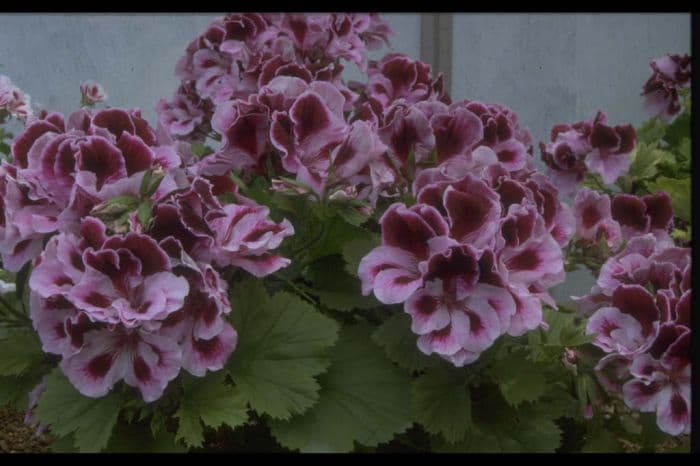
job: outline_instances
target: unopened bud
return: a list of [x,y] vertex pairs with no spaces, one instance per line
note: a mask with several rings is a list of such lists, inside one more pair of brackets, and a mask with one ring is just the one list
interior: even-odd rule
[[357,197],[357,191],[355,186],[348,186],[338,190],[333,193],[329,196],[329,200],[336,201],[344,201],[354,199]]
[[565,348],[564,352],[564,356],[567,361],[572,364],[576,364],[578,361],[578,354],[576,350],[569,348]]
[[372,215],[373,211],[372,207],[366,204],[364,205],[363,205],[358,208],[358,212],[362,215],[366,217],[370,217]]
[[81,102],[83,106],[91,106],[99,102],[106,100],[107,96],[102,86],[94,81],[88,80],[82,83],[80,87],[81,95]]
[[286,180],[278,179],[273,179],[271,183],[271,190],[277,192],[284,194],[292,195],[299,194],[304,194],[309,191],[300,185],[290,182]]
[[135,209],[138,205],[138,199],[132,196],[118,196],[114,198],[96,205],[91,211],[91,215],[105,219],[110,219],[119,217],[126,213]]

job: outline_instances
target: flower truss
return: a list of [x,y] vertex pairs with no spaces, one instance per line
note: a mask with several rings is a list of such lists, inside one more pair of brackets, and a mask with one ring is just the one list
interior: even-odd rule
[[[396,442],[430,444],[435,451],[552,451],[574,447],[572,425],[585,431],[586,450],[601,436],[628,438],[610,419],[597,416],[606,408],[651,413],[661,431],[684,439],[690,431],[690,207],[689,56],[670,55],[651,61],[652,73],[641,93],[653,118],[641,126],[609,122],[603,111],[576,123],[554,125],[548,142],[539,144],[544,173],[534,161],[535,138],[509,106],[449,97],[442,75],[423,62],[393,51],[374,61],[366,53],[387,44],[393,32],[378,14],[231,13],[216,19],[190,43],[174,68],[179,84],[171,98],[157,100],[155,128],[137,110],[106,106],[103,86],[89,79],[80,86],[81,108],[67,116],[31,107],[28,96],[0,75],[0,123],[18,118],[25,126],[15,137],[0,128],[0,350],[0,382],[16,380],[28,422],[86,450],[118,450],[131,434],[168,446],[198,448],[224,424],[244,432],[261,422],[281,446],[300,451],[346,451]],[[573,299],[580,313],[553,298],[552,289],[582,264],[595,274],[596,284],[588,295]],[[347,82],[342,74],[349,63],[364,72],[364,82]],[[58,416],[69,400],[85,417]]]
[[223,317],[231,311],[226,284],[218,272],[229,265],[239,267],[261,277],[289,264],[289,260],[270,253],[294,230],[287,221],[277,224],[267,218],[268,209],[240,196],[237,203],[223,205],[212,195],[212,182],[191,173],[183,147],[153,130],[137,111],[109,108],[100,110],[78,110],[65,119],[56,112],[30,121],[12,145],[13,162],[1,164],[2,219],[0,226],[0,251],[5,269],[16,272],[30,261],[34,266],[29,280],[32,323],[39,334],[45,352],[61,355],[61,369],[82,394],[94,397],[104,396],[120,379],[139,389],[145,401],[159,399],[168,383],[184,368],[193,375],[204,376],[207,370],[220,370],[236,345],[237,333]]

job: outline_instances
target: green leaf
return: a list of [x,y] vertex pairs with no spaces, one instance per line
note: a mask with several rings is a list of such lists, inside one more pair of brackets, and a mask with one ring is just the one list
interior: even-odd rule
[[24,265],[17,274],[15,282],[16,284],[16,295],[21,302],[24,298],[24,292],[26,288],[28,281],[29,275],[32,269],[32,261],[25,263]]
[[148,169],[145,173],[142,180],[139,193],[142,199],[147,199],[155,193],[166,173],[161,170],[156,170]]
[[190,446],[200,446],[203,440],[203,429],[202,422],[209,427],[217,428],[224,424],[234,427],[241,425],[247,421],[248,417],[246,404],[240,393],[231,386],[225,383],[225,373],[219,372],[203,378],[188,378],[183,382],[184,390],[184,396],[175,415],[180,420],[176,440],[184,439],[185,443]]
[[690,178],[676,179],[665,177],[659,177],[653,182],[648,184],[649,191],[653,193],[660,191],[664,191],[670,195],[675,215],[679,217],[687,222],[691,222],[691,189]]
[[580,346],[589,343],[593,340],[593,335],[585,335],[585,321],[579,318],[577,313],[572,313],[560,311],[556,311],[548,307],[544,307],[543,312],[544,321],[548,324],[549,328],[546,330],[541,330],[544,344],[550,346],[571,347]]
[[79,452],[75,446],[75,439],[73,435],[69,433],[69,435],[58,437],[54,435],[54,437],[51,443],[50,448],[51,453],[75,453]]
[[677,148],[677,151],[681,158],[681,160],[689,160],[691,157],[691,139],[688,137],[684,137],[680,142]]
[[349,224],[355,226],[359,226],[366,222],[371,215],[371,210],[366,203],[354,200],[349,200],[330,202],[331,209],[344,219]]
[[[231,174],[232,178],[243,194],[261,204],[270,206],[272,214],[276,210],[276,206],[273,200],[274,193],[270,190],[270,184],[264,177],[260,176],[254,178],[247,184],[237,176],[235,174]],[[275,218],[275,222],[280,219]]]
[[287,419],[292,415],[302,413],[318,400],[319,386],[315,377],[326,369],[330,362],[326,353],[336,340],[339,327],[336,322],[320,313],[309,304],[289,293],[279,292],[270,298],[260,281],[246,280],[235,285],[231,300],[235,305],[235,326],[239,335],[238,346],[227,365],[240,394],[258,412],[267,414],[274,418]]
[[371,234],[364,237],[352,239],[345,244],[342,249],[343,258],[345,259],[346,265],[345,270],[352,276],[357,276],[357,272],[361,259],[380,244],[380,240],[379,235],[373,235]]
[[176,415],[179,419],[178,429],[176,435],[176,441],[183,440],[185,444],[191,447],[198,447],[202,445],[204,438],[204,427],[199,417],[195,413],[191,415],[188,413],[177,412]]
[[446,367],[438,367],[428,371],[413,381],[412,388],[412,408],[416,419],[430,434],[441,434],[448,442],[453,443],[462,440],[472,424],[471,411],[471,401],[466,376],[464,371]]
[[498,453],[554,452],[561,443],[561,431],[553,420],[551,415],[539,405],[527,405],[516,411],[502,402],[491,402],[492,398],[488,402],[484,400],[482,408],[485,412],[480,421],[476,422],[473,429],[466,435],[464,440],[455,444],[451,444],[439,437],[433,439],[432,444],[434,451],[439,452]]
[[675,157],[673,153],[658,148],[654,145],[648,145],[641,143],[634,150],[631,156],[631,163],[629,173],[637,179],[649,179],[654,177],[658,171],[657,166],[661,163],[675,163]]
[[9,404],[20,410],[26,409],[28,402],[28,396],[31,391],[41,380],[45,374],[45,370],[41,368],[33,368],[28,370],[24,371],[22,375],[16,377],[12,376],[0,376],[0,406],[4,406],[5,404]]
[[48,377],[46,389],[40,398],[35,412],[40,422],[49,426],[55,435],[61,437],[74,433],[74,444],[82,452],[100,452],[107,444],[118,416],[121,404],[119,397],[113,392],[102,398],[89,398],[82,395],[76,390],[59,370],[55,369]]
[[[272,211],[280,219],[283,217],[289,218],[295,226],[300,225],[309,220],[318,223],[320,219],[319,216],[320,211],[318,203],[310,198],[308,194],[290,194],[282,192],[274,192],[271,194],[267,192],[259,196],[263,199],[267,199],[272,207]],[[319,225],[302,225],[305,226],[315,227]],[[255,188],[260,190],[260,187]]]
[[690,242],[692,238],[691,227],[689,224],[686,230],[677,229],[673,229],[671,233],[671,237],[674,239],[679,241]]
[[641,435],[639,436],[639,440],[645,451],[655,451],[656,447],[660,444],[667,442],[673,438],[672,436],[660,430],[658,426],[655,413],[640,413],[639,419],[639,423],[641,426]]
[[362,228],[349,224],[339,216],[335,216],[324,221],[325,232],[319,240],[309,245],[306,251],[307,260],[312,261],[325,256],[336,254],[342,254],[343,248],[348,242],[359,238],[366,239],[372,238],[373,234]]
[[191,143],[190,149],[195,156],[201,158],[214,152],[212,148],[205,144],[197,142]]
[[587,435],[585,442],[581,449],[581,453],[622,453],[624,451],[619,441],[616,437],[614,433],[606,431],[601,429],[594,433]]
[[159,432],[157,435],[153,436],[147,426],[137,425],[127,425],[116,429],[109,441],[107,446],[104,451],[107,453],[184,453],[188,449],[177,442],[174,434],[166,432]]
[[141,225],[145,227],[147,226],[151,219],[152,209],[150,200],[147,199],[141,203],[138,207],[137,213],[137,217]]
[[654,117],[644,122],[636,131],[638,143],[647,144],[651,144],[662,139],[668,126],[667,124],[658,118]]
[[411,322],[410,316],[403,312],[397,312],[380,325],[372,336],[373,341],[384,349],[389,358],[400,366],[410,371],[419,371],[428,367],[433,363],[434,359],[426,355],[419,350],[417,346],[417,335],[410,330]]
[[306,274],[314,285],[309,291],[319,297],[324,306],[329,308],[342,311],[349,311],[353,309],[372,309],[380,304],[371,296],[362,296],[360,282],[355,276],[348,275],[344,270],[345,263],[341,255],[333,255],[322,258],[310,265]]
[[691,116],[690,112],[682,112],[668,127],[664,135],[664,139],[672,146],[678,146],[684,138],[690,137],[691,123]]
[[0,374],[5,376],[10,375],[16,376],[21,374],[28,368],[42,361],[43,357],[43,352],[34,331],[22,329],[8,329],[5,338],[0,341]]
[[515,351],[503,359],[497,361],[496,365],[490,370],[497,381],[502,394],[506,401],[514,407],[525,401],[534,401],[544,394],[546,389],[545,374],[545,368],[541,365],[527,359],[524,351]]
[[410,381],[408,375],[396,367],[384,356],[383,351],[370,341],[371,328],[367,325],[359,324],[342,330],[332,356],[332,363],[327,372],[318,378],[322,387],[319,402],[302,416],[295,416],[289,421],[272,421],[270,425],[272,433],[282,445],[305,452],[348,452],[352,450],[355,442],[368,446],[373,446],[390,440],[394,434],[405,430],[411,425],[410,404]]

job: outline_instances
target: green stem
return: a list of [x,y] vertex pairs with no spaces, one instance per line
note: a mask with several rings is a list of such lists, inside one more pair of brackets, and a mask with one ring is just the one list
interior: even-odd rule
[[609,195],[613,195],[614,193],[613,191],[601,184],[597,177],[591,177],[595,183],[598,188],[599,189],[605,193]]
[[[299,247],[291,253],[291,257],[297,257],[298,253],[302,251],[312,245],[318,242],[325,236],[326,232],[326,226],[325,222],[321,221],[320,226],[319,232],[316,236]],[[308,265],[305,261],[301,261],[302,268]]]
[[277,178],[277,176],[276,172],[272,163],[271,155],[269,153],[265,158],[266,171],[267,173],[266,174],[268,178],[268,180],[271,180]]
[[295,283],[288,279],[284,277],[279,276],[275,278],[277,278],[289,286],[301,296],[311,303],[315,305],[316,303],[312,296],[305,291],[298,287]]

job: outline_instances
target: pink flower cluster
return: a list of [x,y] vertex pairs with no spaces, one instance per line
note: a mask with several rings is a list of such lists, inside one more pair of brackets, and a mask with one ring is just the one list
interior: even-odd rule
[[357,96],[339,81],[343,68],[340,59],[356,63],[362,70],[366,68],[366,50],[379,48],[393,32],[378,14],[283,14],[231,13],[214,21],[205,31],[188,45],[186,53],[176,65],[176,74],[183,82],[171,101],[160,100],[157,108],[161,121],[174,136],[187,139],[198,139],[207,133],[212,108],[222,102],[232,99],[246,99],[277,76],[294,76],[309,82],[313,80],[330,82],[342,92],[349,103]]
[[12,83],[10,79],[4,75],[0,75],[0,121],[4,117],[3,113],[8,114],[16,118],[25,119],[32,115],[31,102],[30,96],[26,94],[20,89]]
[[[564,279],[562,245],[567,243],[574,229],[574,219],[567,207],[559,201],[557,189],[540,173],[530,168],[511,170],[514,157],[502,159],[486,142],[480,118],[476,118],[478,130],[469,144],[483,144],[470,149],[460,149],[460,154],[448,159],[437,167],[421,171],[413,185],[417,203],[410,207],[402,203],[394,203],[381,218],[382,243],[361,260],[358,271],[365,296],[373,291],[378,300],[387,304],[402,303],[412,320],[411,330],[418,335],[418,348],[425,354],[436,353],[457,366],[472,363],[503,334],[518,336],[542,325],[542,302],[554,305],[546,290]],[[453,105],[450,113],[433,115],[432,121],[443,114],[454,121],[470,118]]]
[[673,121],[682,111],[679,96],[679,89],[689,87],[691,78],[691,57],[687,55],[668,54],[650,62],[652,73],[644,85],[641,94],[644,98],[644,109],[653,116],[657,116],[666,121]]
[[222,140],[216,151],[198,162],[196,172],[205,176],[221,176],[232,170],[267,174],[280,189],[287,185],[274,179],[281,175],[291,176],[321,196],[366,199],[374,204],[379,196],[392,196],[408,190],[415,176],[422,168],[458,155],[468,155],[471,147],[480,143],[491,146],[515,169],[523,167],[531,147],[529,134],[519,126],[516,116],[507,108],[465,101],[452,106],[443,88],[442,76],[433,79],[428,65],[400,54],[391,54],[368,65],[368,83],[353,83],[353,91],[342,82],[339,58],[365,64],[365,49],[385,42],[390,30],[377,15],[229,15],[212,23],[205,33],[192,43],[176,72],[183,80],[177,99],[159,104],[160,120],[175,137],[189,137],[195,133],[203,136],[213,129]]
[[393,196],[409,191],[416,176],[424,169],[452,159],[458,164],[472,164],[471,150],[480,146],[491,149],[505,169],[514,171],[532,167],[532,144],[529,132],[521,126],[515,113],[506,107],[465,100],[452,103],[443,88],[442,77],[432,78],[428,65],[400,54],[388,54],[380,62],[370,62],[367,85],[353,84],[361,97],[356,98],[343,91],[340,80],[322,80],[308,73],[270,73],[271,79],[246,98],[224,100],[216,104],[210,124],[221,137],[220,148],[197,164],[199,173],[209,176],[220,176],[230,171],[265,173],[269,176],[291,175],[317,193],[329,196],[340,195],[369,200],[373,205],[379,196]]
[[675,247],[672,242],[658,239],[652,232],[631,238],[623,251],[606,261],[591,293],[577,300],[582,311],[590,316],[587,326],[587,333],[595,335],[594,344],[607,353],[596,367],[598,377],[602,385],[611,393],[621,396],[629,407],[645,412],[656,412],[658,428],[672,435],[690,432],[690,387],[691,367],[690,354],[691,268],[690,249]]
[[571,195],[588,172],[598,173],[606,184],[612,184],[619,177],[627,172],[630,162],[629,155],[634,148],[636,141],[636,132],[630,124],[611,126],[607,124],[607,117],[600,110],[593,119],[572,124],[558,124],[551,130],[551,142],[547,144],[540,143],[542,161],[547,165],[549,175],[564,195]]
[[669,195],[663,191],[639,197],[627,194],[618,194],[613,196],[611,201],[610,196],[586,188],[577,191],[574,201],[573,213],[576,220],[576,237],[586,242],[595,243],[604,237],[608,247],[613,248],[620,246],[623,240],[627,240],[640,235],[651,233],[660,241],[671,242],[669,232],[673,223],[672,201]]
[[[12,144],[13,162],[0,165],[0,252],[5,269],[16,271],[33,259],[33,269],[29,278],[31,317],[46,352],[62,355],[60,366],[73,385],[86,396],[102,397],[120,380],[139,389],[145,402],[159,399],[168,383],[183,369],[198,377],[221,368],[237,344],[237,333],[224,317],[231,311],[226,282],[220,278],[219,270],[232,265],[258,276],[267,275],[289,264],[289,260],[271,253],[294,230],[287,220],[277,224],[268,219],[268,210],[239,195],[233,187],[216,178],[207,179],[193,174],[190,165],[194,158],[162,131],[155,132],[136,110],[109,108],[97,111],[82,109],[70,115],[67,121],[56,112],[30,122]],[[225,190],[234,196],[237,202],[223,205],[215,195]],[[136,214],[136,206],[145,204],[149,208],[149,221]],[[154,178],[161,177],[156,186],[148,187]]]

